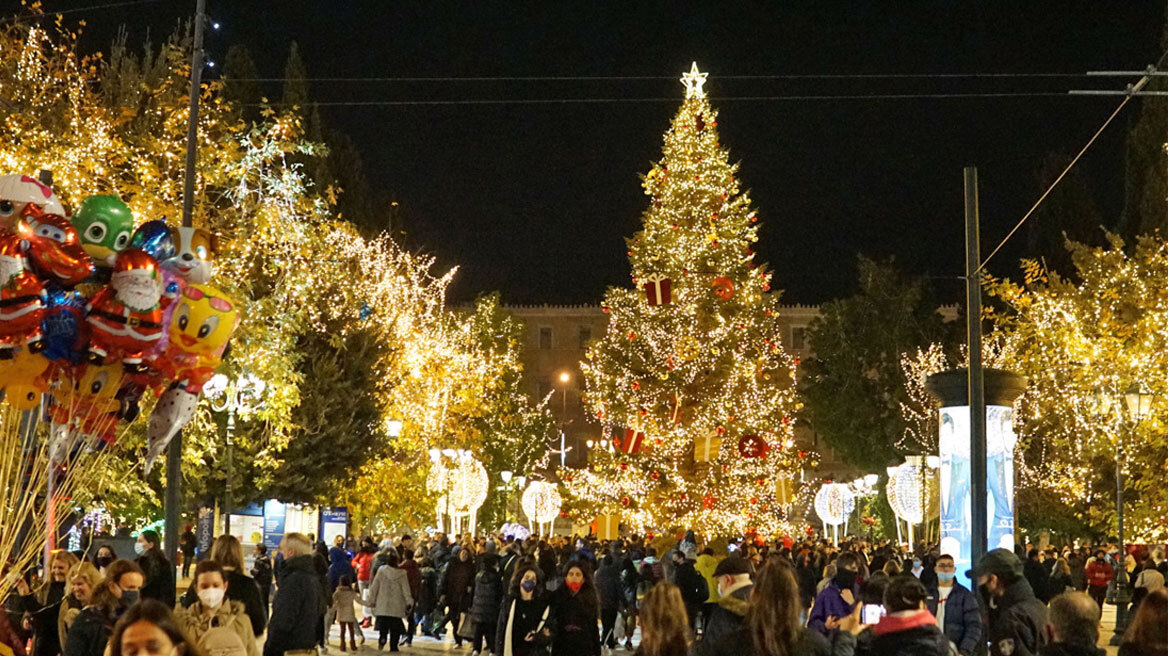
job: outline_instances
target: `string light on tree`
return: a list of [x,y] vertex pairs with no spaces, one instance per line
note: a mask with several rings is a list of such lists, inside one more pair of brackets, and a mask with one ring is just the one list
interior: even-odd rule
[[[532,481],[521,495],[521,505],[530,523],[539,530],[540,535],[550,535],[552,524],[561,511],[562,500],[559,491],[555,485],[544,481]],[[546,524],[547,529],[543,530]]]

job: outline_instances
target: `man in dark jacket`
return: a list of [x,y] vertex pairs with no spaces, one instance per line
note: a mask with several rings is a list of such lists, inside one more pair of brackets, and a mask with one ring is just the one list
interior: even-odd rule
[[989,552],[975,566],[970,577],[978,582],[980,592],[987,602],[989,622],[987,633],[991,656],[1035,656],[1043,643],[1043,634],[1047,618],[1046,607],[1035,595],[1030,585],[1023,576],[1022,564],[1016,555],[1010,550],[999,548]]
[[602,641],[611,649],[616,649],[617,643],[614,630],[619,612],[624,604],[624,588],[621,581],[621,573],[617,570],[612,554],[606,554],[599,559],[599,567],[595,575],[595,583],[599,597]]
[[927,607],[950,642],[954,645],[961,656],[972,656],[982,632],[980,608],[976,596],[967,588],[955,580],[956,572],[954,560],[951,555],[945,554],[937,558],[934,565],[934,570],[937,580],[936,584],[928,588]]
[[1043,553],[1033,546],[1027,553],[1027,558],[1023,565],[1024,575],[1038,599],[1045,603],[1049,601],[1051,596],[1048,592],[1049,584],[1049,573],[1042,561]]
[[1097,646],[1099,637],[1098,630],[1101,614],[1100,609],[1091,597],[1081,592],[1072,592],[1059,595],[1052,599],[1049,606],[1048,619],[1045,629],[1046,644],[1039,650],[1039,656],[1103,656],[1105,652]]
[[[691,631],[696,628],[696,618],[701,612],[703,604],[709,596],[709,588],[704,578],[696,571],[693,560],[689,559],[689,553],[678,550],[673,552],[673,582],[681,591],[682,597],[686,607]],[[691,552],[697,550],[686,547]]]
[[265,613],[268,611],[272,583],[273,581],[273,567],[270,559],[267,555],[267,547],[263,544],[256,544],[254,551],[254,561],[253,566],[250,572],[261,593],[261,597]]
[[280,549],[285,559],[285,563],[277,592],[272,605],[272,612],[268,627],[268,635],[264,650],[264,656],[280,656],[290,650],[314,650],[318,640],[317,630],[326,608],[314,560],[314,549],[304,534],[290,533],[284,536]]
[[705,628],[701,639],[695,642],[690,652],[692,656],[710,656],[718,652],[720,643],[744,627],[745,616],[749,607],[749,600],[753,587],[750,577],[750,564],[736,553],[722,560],[715,569],[714,576],[718,586],[720,597],[715,608],[711,614],[709,626]]

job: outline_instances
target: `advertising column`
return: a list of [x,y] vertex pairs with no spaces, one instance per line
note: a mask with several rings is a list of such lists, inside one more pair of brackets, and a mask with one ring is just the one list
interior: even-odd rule
[[[972,539],[971,522],[971,450],[970,409],[968,405],[968,373],[964,368],[937,373],[927,379],[926,388],[941,404],[939,420],[940,490],[940,551],[954,557],[959,579],[965,585],[974,589],[965,574],[971,566]],[[987,551],[1000,547],[1013,550],[1014,544],[1014,451],[1017,437],[1013,427],[1013,401],[1025,391],[1026,378],[1009,372],[985,369],[987,484]]]

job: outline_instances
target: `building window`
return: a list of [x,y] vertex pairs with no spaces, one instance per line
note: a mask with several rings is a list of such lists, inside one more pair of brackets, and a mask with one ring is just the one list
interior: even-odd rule
[[794,350],[804,350],[806,347],[806,326],[793,326],[791,330],[791,348]]
[[578,334],[579,348],[582,350],[586,348],[588,343],[592,338],[592,331],[590,326],[580,326]]
[[543,350],[548,350],[552,349],[552,331],[551,327],[541,327],[539,334],[539,348]]

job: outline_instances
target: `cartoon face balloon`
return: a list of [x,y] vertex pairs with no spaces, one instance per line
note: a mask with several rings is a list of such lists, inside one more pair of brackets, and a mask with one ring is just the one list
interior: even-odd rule
[[18,174],[0,175],[0,228],[15,230],[24,210],[31,206],[31,212],[35,214],[48,213],[63,216],[67,213],[64,207],[51,189],[34,178]]
[[172,230],[176,254],[162,263],[163,267],[176,273],[188,283],[206,284],[213,275],[213,260],[218,251],[217,237],[204,228],[180,227]]
[[37,272],[42,276],[66,286],[71,286],[80,282],[93,273],[94,268],[92,260],[82,247],[75,227],[67,220],[60,215],[50,214],[33,215],[26,207],[18,226],[18,234],[29,243],[29,255]]
[[20,236],[12,233],[0,233],[0,357],[11,356],[9,350],[26,343],[33,350],[43,349],[40,343],[42,336],[41,324],[44,317],[47,298],[43,283],[27,269]]
[[79,234],[83,249],[99,266],[112,267],[115,255],[129,246],[134,226],[134,220],[130,208],[116,196],[108,195],[100,195],[87,197],[80,205],[71,219]]
[[184,288],[182,296],[172,315],[169,332],[170,343],[184,352],[204,356],[221,352],[234,331],[239,319],[238,312],[234,305],[222,292],[206,285],[192,284]]

